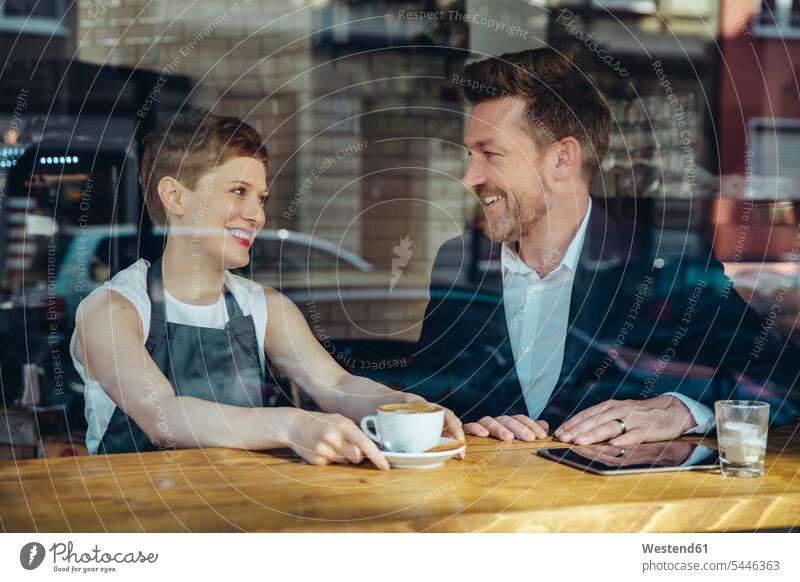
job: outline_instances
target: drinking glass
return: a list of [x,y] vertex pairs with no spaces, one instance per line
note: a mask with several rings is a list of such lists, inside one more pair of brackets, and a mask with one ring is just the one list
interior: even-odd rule
[[769,411],[769,404],[764,402],[736,400],[723,400],[715,402],[718,446],[720,454],[721,472],[722,476],[747,477],[759,477],[764,475],[764,464],[767,442]]

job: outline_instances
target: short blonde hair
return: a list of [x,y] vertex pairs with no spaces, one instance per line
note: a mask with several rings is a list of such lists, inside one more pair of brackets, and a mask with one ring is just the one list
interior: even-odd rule
[[139,179],[150,218],[154,224],[164,226],[167,221],[167,212],[160,199],[157,189],[159,181],[166,176],[173,177],[189,188],[194,188],[201,177],[217,167],[236,157],[250,157],[263,161],[266,170],[268,159],[268,152],[258,131],[248,124],[235,117],[217,115],[203,110],[192,110],[179,114],[172,119],[159,125],[156,129],[145,136],[139,168]]

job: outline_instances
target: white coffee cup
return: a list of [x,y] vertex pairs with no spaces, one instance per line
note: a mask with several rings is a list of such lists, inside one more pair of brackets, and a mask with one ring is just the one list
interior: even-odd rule
[[[444,410],[436,405],[416,403],[399,403],[383,405],[378,408],[376,415],[365,416],[361,421],[360,426],[367,435],[387,450],[393,452],[423,452],[438,445],[444,426]],[[375,433],[368,427],[369,423],[373,423],[375,427]]]

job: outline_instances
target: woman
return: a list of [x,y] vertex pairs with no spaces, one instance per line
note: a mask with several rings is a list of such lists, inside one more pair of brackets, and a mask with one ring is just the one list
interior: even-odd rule
[[[86,386],[87,445],[91,454],[196,447],[227,447],[247,449],[290,447],[313,465],[334,462],[360,463],[366,455],[380,469],[390,468],[378,447],[353,423],[385,403],[424,401],[421,397],[396,391],[344,371],[316,341],[299,309],[281,294],[228,272],[249,263],[249,248],[264,224],[267,198],[267,152],[257,131],[238,119],[197,112],[180,115],[146,137],[139,175],[152,223],[169,227],[164,256],[152,265],[142,259],[121,272],[79,304],[71,347],[72,359]],[[296,408],[263,406],[262,391],[266,355],[274,365],[307,392],[325,412],[308,412]],[[446,433],[462,440],[461,422],[446,410]]]

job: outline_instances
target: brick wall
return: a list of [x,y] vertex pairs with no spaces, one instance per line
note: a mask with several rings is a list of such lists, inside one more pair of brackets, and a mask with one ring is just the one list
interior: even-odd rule
[[[330,337],[365,337],[416,340],[425,303],[424,298],[398,299],[399,293],[390,293],[395,248],[408,236],[410,256],[395,284],[395,289],[427,289],[430,267],[441,242],[460,233],[472,210],[472,197],[461,187],[463,115],[457,103],[442,103],[451,77],[463,64],[451,54],[377,50],[353,55],[329,54],[310,37],[316,12],[309,8],[291,12],[269,0],[238,1],[131,0],[118,7],[109,6],[98,20],[91,16],[92,2],[81,1],[78,13],[81,60],[187,74],[195,84],[191,104],[244,118],[264,134],[270,153],[270,198],[267,228],[289,228],[331,241],[373,263],[376,271],[348,284],[385,292],[382,299],[328,302],[320,310]],[[331,273],[316,284],[336,287],[336,273]],[[302,8],[302,2],[292,2],[291,9]]]

